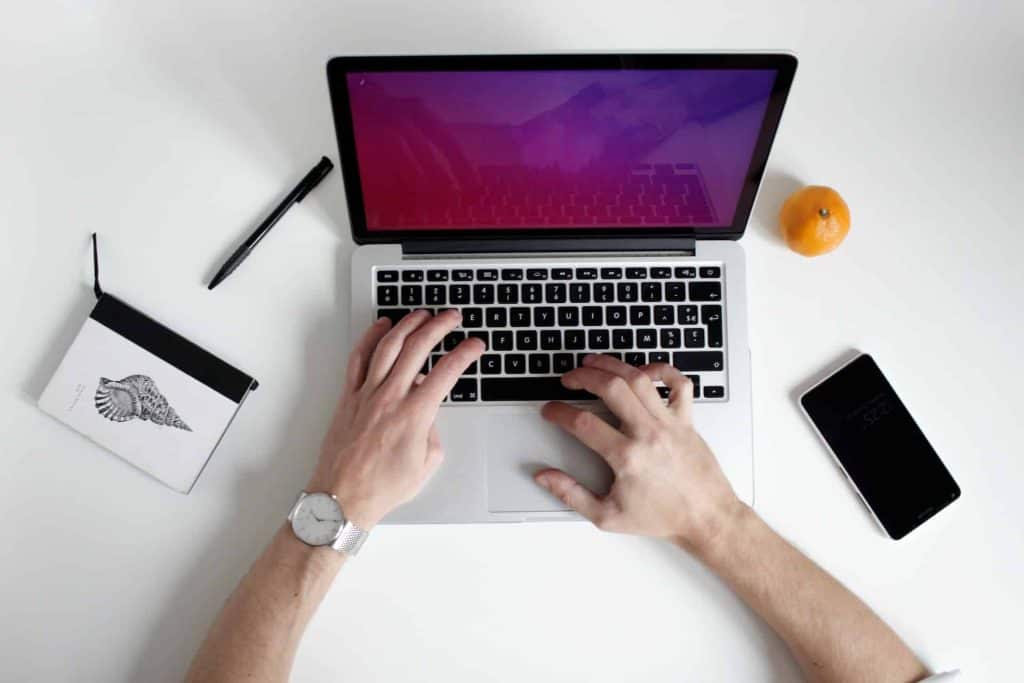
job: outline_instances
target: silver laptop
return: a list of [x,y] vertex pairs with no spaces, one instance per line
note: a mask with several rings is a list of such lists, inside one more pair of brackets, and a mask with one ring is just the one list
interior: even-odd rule
[[577,518],[531,480],[541,467],[560,467],[599,493],[607,490],[612,476],[601,458],[541,419],[537,409],[550,399],[569,401],[607,415],[591,395],[562,388],[558,378],[592,352],[612,354],[628,363],[669,362],[693,379],[696,393],[695,420],[740,497],[753,502],[751,391],[744,256],[738,240],[743,234],[796,67],[795,57],[783,54],[590,54],[556,55],[341,57],[329,61],[328,76],[355,249],[351,272],[351,333],[357,337],[379,315],[397,320],[415,308],[461,308],[464,324],[436,349],[424,370],[467,335],[483,338],[488,351],[458,382],[440,411],[439,425],[446,453],[445,463],[421,495],[389,516],[389,522],[498,522]]

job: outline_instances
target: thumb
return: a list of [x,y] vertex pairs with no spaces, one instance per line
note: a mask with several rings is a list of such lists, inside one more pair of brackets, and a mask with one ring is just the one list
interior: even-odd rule
[[566,473],[556,469],[544,469],[534,474],[535,481],[558,498],[564,503],[593,523],[597,524],[602,515],[603,507],[602,501],[590,491]]

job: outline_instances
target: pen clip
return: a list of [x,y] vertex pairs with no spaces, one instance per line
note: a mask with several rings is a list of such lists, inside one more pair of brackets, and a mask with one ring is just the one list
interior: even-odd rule
[[104,293],[100,285],[99,276],[98,251],[97,240],[97,235],[94,231],[92,234],[93,261],[94,269],[94,283],[93,287],[94,293],[97,299],[103,298]]

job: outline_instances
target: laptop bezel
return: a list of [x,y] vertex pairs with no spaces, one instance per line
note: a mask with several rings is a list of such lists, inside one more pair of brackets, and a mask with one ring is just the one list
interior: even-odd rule
[[[327,64],[327,77],[353,240],[358,244],[414,243],[435,240],[516,240],[544,244],[584,237],[650,241],[658,238],[719,239],[739,239],[744,233],[765,168],[797,66],[797,57],[786,53],[638,53],[622,54],[593,54],[420,55],[416,56],[342,56],[331,58]],[[663,69],[668,68],[741,70],[746,69],[775,69],[777,74],[732,221],[729,226],[657,226],[498,228],[466,229],[369,230],[366,222],[346,76],[350,73],[381,71],[478,71],[533,70]]]

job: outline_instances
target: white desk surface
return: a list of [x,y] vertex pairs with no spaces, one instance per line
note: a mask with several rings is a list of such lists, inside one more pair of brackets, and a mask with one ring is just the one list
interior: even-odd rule
[[[960,666],[979,682],[1019,678],[1019,613],[1024,601],[1024,422],[1018,397],[1024,382],[1020,203],[1024,165],[1023,5],[1016,3],[849,2],[844,8],[786,2],[405,2],[186,2],[175,3],[5,3],[0,29],[0,344],[0,606],[0,677],[8,680],[177,681],[221,603],[276,528],[314,461],[346,360],[349,229],[339,172],[290,213],[249,261],[213,294],[203,285],[222,258],[322,153],[338,160],[323,68],[334,54],[502,51],[788,49],[802,61],[746,238],[751,302],[757,509],[769,522],[868,601],[934,668]],[[343,573],[310,627],[294,668],[297,681],[565,681],[790,681],[799,675],[780,641],[708,572],[679,552],[648,540],[600,534],[584,524],[381,528]],[[186,498],[161,486],[36,410],[35,400],[92,305],[87,233],[102,233],[103,285],[257,376],[263,385],[247,403],[193,493]],[[793,390],[853,348],[873,353],[963,488],[963,499],[901,543],[883,538],[797,411]],[[790,254],[773,235],[774,210],[796,183],[833,184],[853,208],[852,235],[837,253],[812,261]]]

